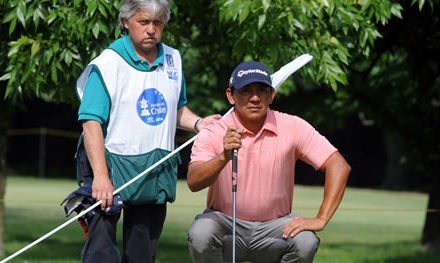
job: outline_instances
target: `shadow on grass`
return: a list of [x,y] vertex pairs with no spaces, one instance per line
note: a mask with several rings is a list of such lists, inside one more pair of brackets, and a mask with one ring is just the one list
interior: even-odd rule
[[[324,239],[315,258],[315,263],[350,263],[354,262],[369,263],[400,263],[425,262],[430,263],[439,262],[440,254],[436,253],[425,252],[420,245],[417,238],[408,238],[392,241],[383,236],[375,235],[373,231],[367,238],[356,240],[356,236],[339,242],[329,236]],[[81,227],[77,224],[73,224],[38,244],[19,256],[15,262],[63,263],[80,262],[81,250],[84,244],[84,238]],[[186,235],[187,230],[179,225],[169,224],[164,230],[159,245],[156,263],[182,263],[191,262],[187,246]],[[6,245],[8,255],[14,253],[43,235],[53,225],[57,225],[57,222],[40,221],[35,218],[32,222],[15,220],[10,221],[6,233]],[[119,236],[118,240],[121,247],[120,234],[122,228],[118,227]]]
[[176,262],[182,263],[191,262],[191,260],[186,243],[178,242],[174,242],[170,240],[161,240],[159,246],[157,258],[158,263],[178,263]]
[[371,243],[359,242],[327,243],[321,244],[316,257],[316,262],[351,262],[374,263],[380,262],[389,263],[412,263],[416,262],[431,263],[439,263],[440,253],[436,253],[424,251],[418,241],[414,240],[406,240],[391,242],[381,242],[378,240],[375,242],[371,240]]
[[[378,262],[391,263],[409,263],[417,262],[432,263],[437,262],[440,257],[439,253],[424,252],[416,241],[411,240],[409,241],[401,241],[389,243],[362,243],[364,242],[356,243],[351,242],[323,244],[319,250],[315,261],[316,263],[323,262],[351,262],[374,263]],[[46,240],[19,256],[17,262],[61,262],[65,263],[70,262],[79,262],[81,250],[84,243],[82,237],[75,236],[71,239],[59,240],[61,239]],[[191,262],[186,243],[181,239],[177,239],[170,237],[161,238],[156,263],[180,263]],[[19,235],[17,240],[28,240],[33,237],[29,235]]]
[[[57,262],[61,263],[80,262],[81,255],[81,251],[85,241],[81,233],[73,233],[73,231],[67,231],[67,233],[60,234],[58,237],[56,235],[45,240],[19,255],[12,262],[22,262]],[[187,248],[186,241],[169,237],[163,237],[160,240],[156,263],[180,263],[191,262],[190,256]],[[21,232],[14,235],[14,240],[8,240],[9,245],[8,256],[12,254],[37,239],[31,232],[26,233]],[[118,243],[121,250],[122,241],[118,239]],[[30,239],[32,241],[25,242]]]
[[428,252],[423,251],[419,251],[411,255],[400,256],[392,258],[386,259],[385,262],[388,263],[410,263],[417,262],[430,263],[439,262],[440,260],[440,253]]
[[[25,261],[35,262],[39,262],[46,259],[52,261],[55,259],[70,259],[74,260],[79,261],[82,247],[84,244],[84,240],[79,236],[75,235],[71,240],[47,239],[41,242],[30,248],[15,258]],[[35,240],[33,235],[25,235],[21,234],[14,237],[16,241],[11,242],[15,244],[8,250],[10,250],[12,247],[13,251],[9,251],[8,255],[12,254],[26,246]],[[25,240],[32,240],[26,243]]]

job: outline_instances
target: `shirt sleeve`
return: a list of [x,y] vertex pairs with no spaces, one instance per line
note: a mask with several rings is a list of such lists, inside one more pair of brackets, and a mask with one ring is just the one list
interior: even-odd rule
[[109,115],[110,111],[110,99],[106,89],[105,85],[100,76],[99,70],[94,67],[91,72],[88,78],[86,83],[84,92],[78,113],[78,120],[81,121],[90,120],[94,120],[98,122],[102,125],[108,122]]
[[187,104],[186,89],[186,82],[184,74],[182,69],[182,80],[181,89],[178,102],[178,109],[179,109]]
[[314,167],[315,170],[319,170],[330,156],[338,150],[322,135],[314,129],[314,127],[304,120],[296,117],[295,126],[295,136],[297,139],[297,146],[296,150],[298,158],[303,161]]

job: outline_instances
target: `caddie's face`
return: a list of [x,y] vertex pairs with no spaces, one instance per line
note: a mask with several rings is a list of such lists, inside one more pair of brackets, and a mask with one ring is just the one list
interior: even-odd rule
[[135,49],[138,54],[148,53],[155,50],[157,45],[161,40],[162,35],[165,24],[159,17],[153,15],[147,10],[143,9],[139,9],[131,18],[124,20],[124,27],[128,30],[130,38],[133,44]]
[[241,121],[248,122],[255,124],[259,123],[264,122],[269,106],[273,101],[275,93],[273,88],[261,83],[252,83],[241,89],[232,91],[229,87],[226,92],[229,102],[234,105],[236,114],[237,114]]

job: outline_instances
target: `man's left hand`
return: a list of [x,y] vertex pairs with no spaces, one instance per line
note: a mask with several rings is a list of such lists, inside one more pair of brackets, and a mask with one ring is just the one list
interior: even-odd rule
[[323,219],[317,218],[311,218],[295,217],[287,223],[284,229],[283,234],[283,238],[286,239],[289,237],[293,237],[295,236],[299,233],[303,231],[319,231],[323,230],[326,224],[326,223]]

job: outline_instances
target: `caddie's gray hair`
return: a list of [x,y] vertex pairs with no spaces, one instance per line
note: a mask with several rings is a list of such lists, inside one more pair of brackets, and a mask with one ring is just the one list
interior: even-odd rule
[[122,32],[126,32],[124,25],[124,19],[130,19],[139,9],[143,9],[147,10],[152,13],[152,15],[156,16],[160,18],[162,22],[167,23],[170,18],[170,4],[168,0],[124,0],[120,9],[119,16],[119,25]]

